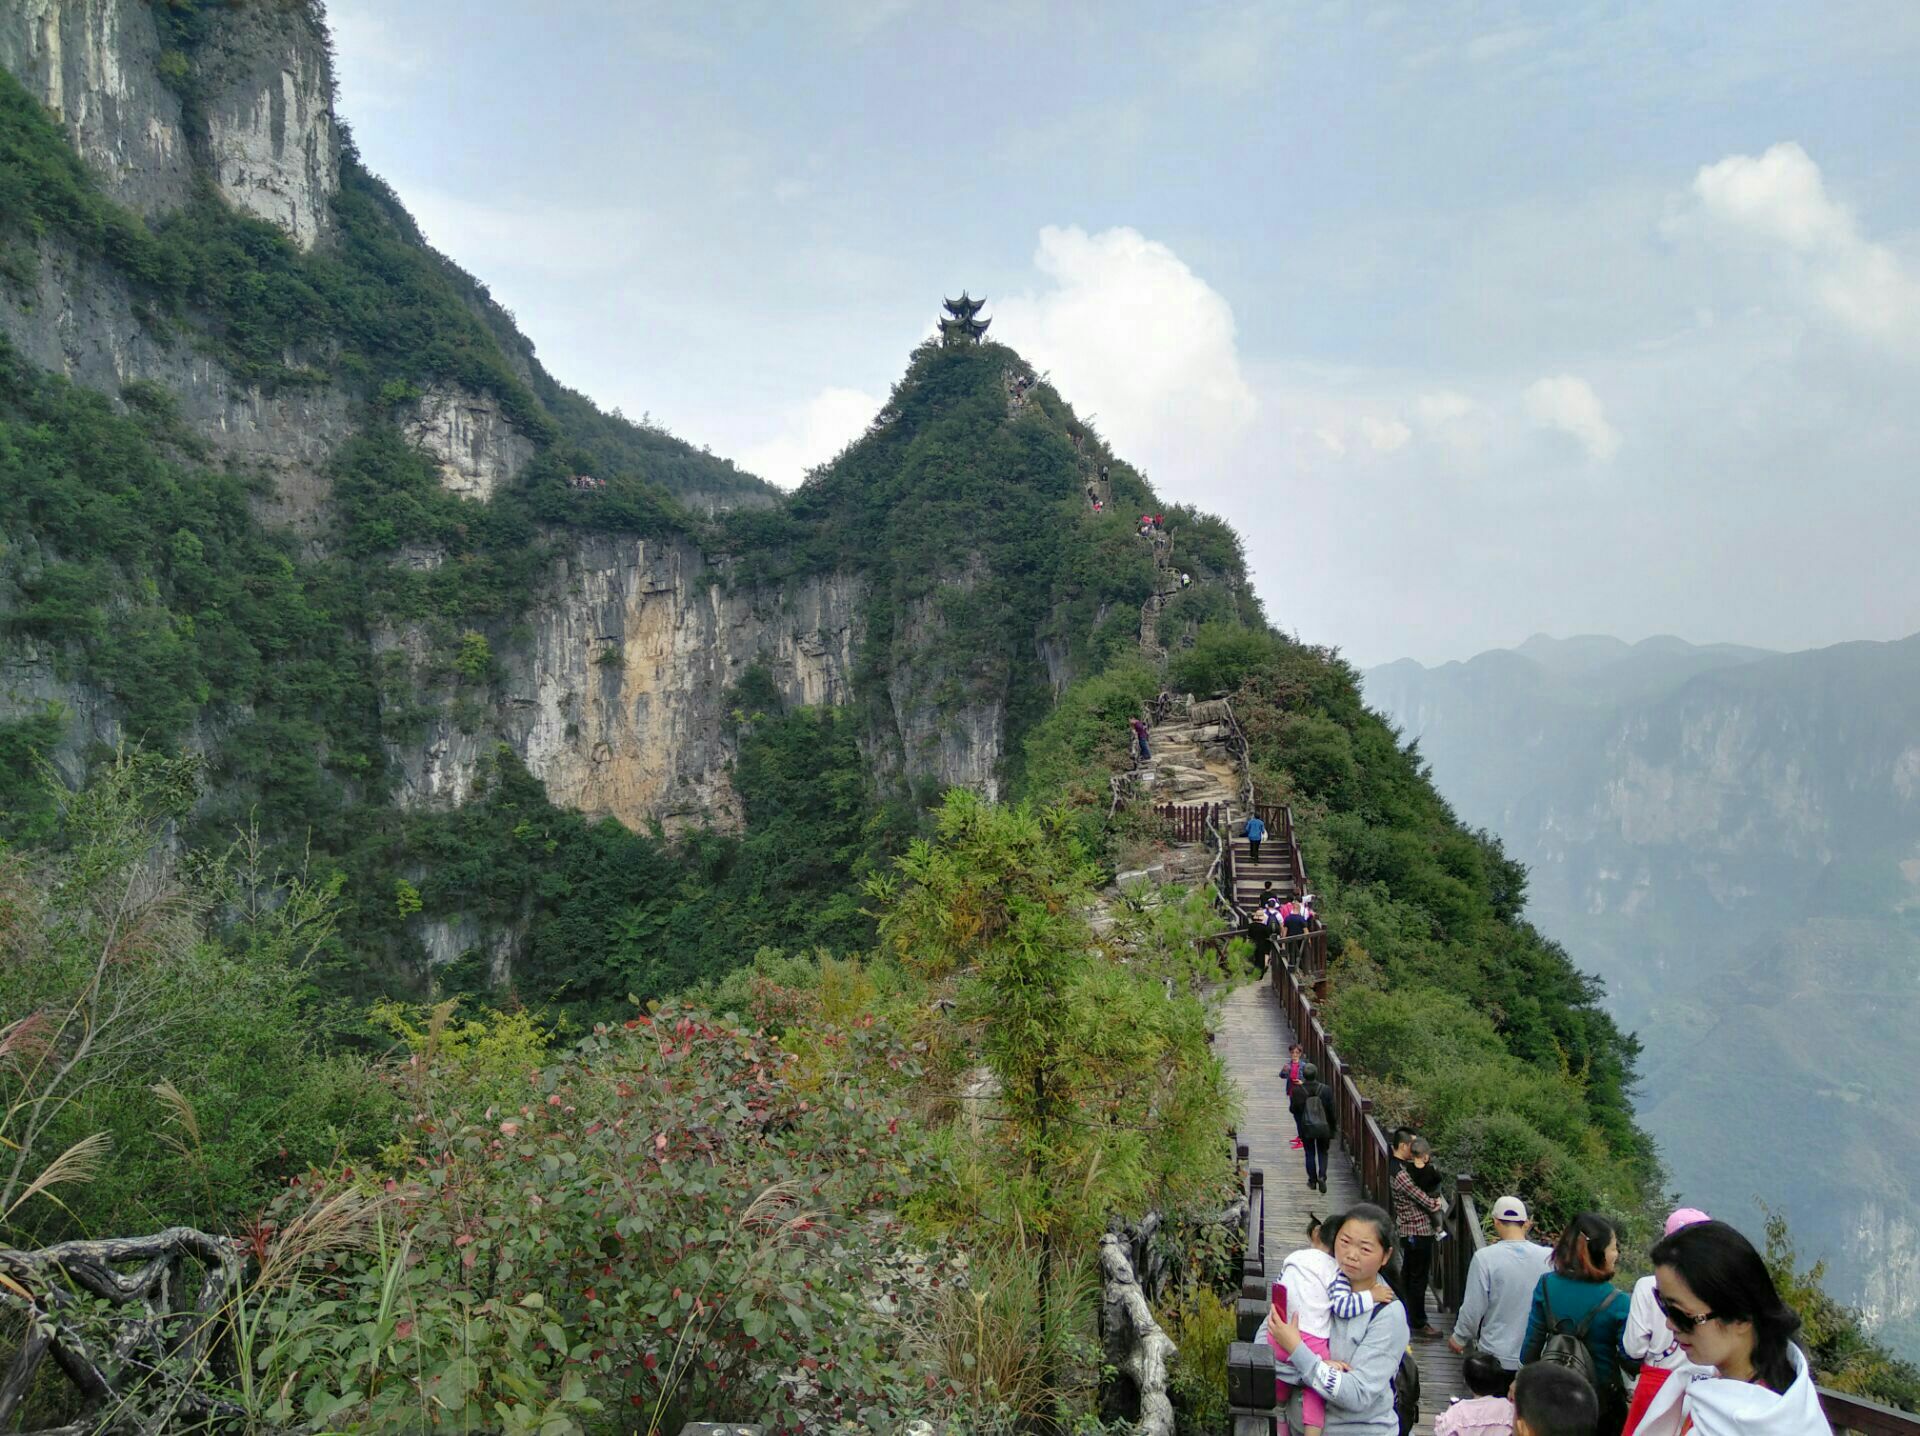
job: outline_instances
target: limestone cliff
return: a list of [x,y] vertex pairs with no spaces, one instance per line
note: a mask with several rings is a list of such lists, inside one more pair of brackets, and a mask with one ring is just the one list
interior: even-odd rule
[[390,755],[400,779],[398,801],[407,808],[458,804],[470,795],[479,764],[494,742],[509,744],[556,802],[640,828],[657,819],[671,830],[689,825],[738,826],[741,814],[728,777],[727,698],[749,667],[764,667],[785,699],[797,705],[838,705],[851,701],[853,654],[858,642],[860,583],[850,575],[826,575],[781,588],[731,586],[693,543],[602,538],[585,540],[557,561],[531,612],[531,639],[506,652],[486,721],[464,732],[454,717],[448,691],[436,688],[430,641],[419,626],[379,635],[376,647],[406,654],[419,696],[439,711],[423,738],[394,745]]
[[101,174],[110,194],[145,216],[161,215],[187,202],[197,173],[203,170],[230,204],[283,228],[304,248],[311,248],[329,228],[329,201],[339,185],[340,147],[332,106],[333,87],[324,38],[308,5],[266,0],[238,7],[192,52],[170,48],[145,0],[22,0],[0,9],[0,62],[66,124],[82,156]]

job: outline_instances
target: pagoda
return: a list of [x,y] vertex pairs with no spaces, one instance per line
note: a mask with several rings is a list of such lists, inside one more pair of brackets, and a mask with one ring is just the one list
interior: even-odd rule
[[943,304],[946,314],[938,320],[943,345],[950,346],[979,343],[992,320],[975,317],[984,303],[984,299],[972,299],[964,290],[960,300],[944,299]]

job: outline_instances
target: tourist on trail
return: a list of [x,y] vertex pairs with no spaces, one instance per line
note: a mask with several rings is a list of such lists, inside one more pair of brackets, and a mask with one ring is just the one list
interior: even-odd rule
[[1721,1221],[1686,1224],[1658,1242],[1651,1253],[1660,1307],[1688,1361],[1655,1394],[1635,1436],[1831,1436],[1807,1360],[1794,1339],[1801,1320],[1781,1299],[1762,1257],[1741,1233]]
[[1273,927],[1270,915],[1264,907],[1256,905],[1248,915],[1248,932],[1253,945],[1255,962],[1261,973],[1267,971],[1270,965],[1272,953]]
[[1317,1351],[1275,1302],[1267,1316],[1268,1341],[1280,1358],[1281,1373],[1291,1382],[1320,1394],[1325,1404],[1325,1436],[1399,1436],[1393,1381],[1409,1343],[1405,1312],[1381,1276],[1393,1253],[1392,1225],[1386,1213],[1376,1206],[1361,1203],[1334,1222],[1333,1256],[1353,1291],[1370,1295],[1373,1300],[1364,1314],[1332,1317],[1326,1352]]
[[1179,578],[1180,587],[1184,589],[1190,586],[1192,582],[1191,574],[1185,571],[1180,571]]
[[1623,1355],[1620,1344],[1630,1302],[1612,1283],[1618,1260],[1618,1236],[1612,1221],[1589,1211],[1576,1217],[1561,1234],[1550,1271],[1537,1284],[1521,1355],[1523,1366],[1542,1360],[1571,1367],[1590,1380],[1599,1400],[1601,1430],[1611,1436],[1622,1428],[1626,1407],[1621,1371],[1637,1372],[1639,1362]]
[[1447,1202],[1438,1195],[1439,1173],[1428,1168],[1432,1148],[1424,1137],[1412,1135],[1406,1144],[1407,1156],[1393,1173],[1391,1183],[1395,1219],[1402,1235],[1403,1268],[1401,1286],[1413,1335],[1437,1338],[1441,1333],[1428,1322],[1426,1306],[1428,1281],[1431,1271],[1437,1225],[1446,1212]]
[[1502,1196],[1494,1204],[1491,1212],[1496,1240],[1473,1255],[1465,1280],[1465,1291],[1449,1345],[1457,1354],[1466,1351],[1469,1344],[1497,1361],[1508,1373],[1518,1370],[1534,1291],[1551,1260],[1551,1249],[1528,1240],[1532,1222],[1525,1203],[1516,1196]]
[[1258,865],[1260,859],[1260,848],[1266,834],[1266,826],[1257,813],[1247,819],[1245,827],[1245,835],[1248,842],[1251,863]]
[[[1660,1307],[1656,1275],[1648,1274],[1634,1284],[1621,1346],[1626,1355],[1643,1363],[1631,1397],[1624,1430],[1630,1434],[1643,1417],[1656,1393],[1674,1371],[1689,1363]],[[1662,1235],[1670,1236],[1683,1227],[1710,1221],[1708,1213],[1684,1206],[1667,1217]]]
[[[1333,1229],[1310,1212],[1307,1233],[1309,1244],[1286,1256],[1279,1284],[1285,1295],[1285,1316],[1299,1331],[1302,1340],[1318,1357],[1327,1358],[1333,1319],[1363,1316],[1373,1303],[1368,1292],[1356,1292],[1332,1254]],[[1264,1321],[1257,1339],[1266,1341],[1276,1354],[1276,1401],[1280,1436],[1288,1436],[1288,1411],[1294,1388],[1287,1360]],[[1308,1386],[1301,1390],[1301,1422],[1306,1436],[1320,1436],[1325,1422],[1325,1401],[1320,1392]]]
[[1310,1189],[1315,1188],[1324,1194],[1327,1190],[1327,1160],[1330,1144],[1337,1132],[1336,1105],[1332,1089],[1320,1079],[1315,1064],[1308,1062],[1303,1064],[1300,1081],[1289,1096],[1289,1107],[1296,1117],[1296,1124],[1302,1139],[1306,1171]]
[[1561,1366],[1543,1363],[1524,1368],[1513,1382],[1514,1436],[1593,1436],[1603,1430],[1598,1400],[1592,1386],[1577,1372]]
[[1149,730],[1147,724],[1137,716],[1128,720],[1135,741],[1138,759],[1143,762],[1150,760]]
[[1514,1381],[1511,1372],[1491,1355],[1481,1352],[1467,1357],[1462,1363],[1462,1375],[1473,1398],[1464,1400],[1456,1398],[1434,1421],[1434,1436],[1507,1436],[1513,1427],[1514,1409],[1508,1394]]
[[1297,1148],[1304,1146],[1303,1107],[1295,1108],[1291,1100],[1295,1091],[1302,1081],[1306,1063],[1302,1045],[1296,1041],[1290,1044],[1287,1064],[1280,1071],[1284,1084],[1283,1089],[1289,1099],[1289,1105],[1296,1128],[1296,1138],[1293,1145]]
[[1280,913],[1286,937],[1298,937],[1306,931],[1309,919],[1309,909],[1303,901],[1291,899],[1281,907]]

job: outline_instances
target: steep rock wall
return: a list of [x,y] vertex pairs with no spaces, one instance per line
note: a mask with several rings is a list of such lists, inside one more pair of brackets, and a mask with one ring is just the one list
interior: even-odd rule
[[57,115],[113,197],[151,218],[178,207],[190,198],[197,161],[205,165],[220,192],[240,210],[282,227],[303,248],[311,248],[329,229],[329,201],[339,184],[340,143],[332,107],[333,84],[327,47],[308,7],[288,0],[261,0],[234,8],[181,70],[180,79],[199,99],[199,120],[190,119],[179,94],[162,79],[164,44],[145,0],[12,0],[0,8],[0,62]]
[[325,468],[335,446],[354,431],[349,397],[336,386],[290,387],[271,394],[237,380],[217,361],[194,347],[190,340],[158,334],[141,321],[133,293],[116,273],[86,256],[43,241],[35,283],[23,290],[0,285],[0,331],[31,363],[113,397],[131,382],[155,383],[173,394],[183,424],[208,442],[225,462],[264,474],[271,481],[262,517],[310,535],[317,531],[328,490]]
[[535,454],[535,446],[514,428],[497,398],[448,384],[429,387],[402,425],[403,433],[432,457],[440,469],[441,485],[456,495],[485,501],[515,478]]
[[[558,804],[641,828],[658,821],[670,832],[701,825],[737,830],[744,817],[731,777],[728,695],[750,667],[764,666],[785,701],[796,706],[841,706],[853,703],[855,662],[864,636],[865,583],[847,572],[814,575],[775,586],[741,583],[688,542],[605,537],[584,538],[555,565],[527,620],[531,633],[519,642],[497,641],[500,676],[483,703],[462,705],[436,662],[426,629],[415,625],[376,636],[378,650],[399,655],[412,679],[408,702],[435,710],[424,731],[389,745],[402,808],[444,808],[466,802],[493,744],[508,745]],[[947,704],[947,675],[903,662],[891,670],[862,740],[869,759],[884,777],[998,791],[1005,728],[1004,705],[988,698]],[[939,615],[930,603],[913,605],[899,640],[915,653],[939,650]]]
[[727,732],[726,695],[750,667],[764,664],[784,698],[794,704],[835,705],[850,701],[861,589],[845,574],[809,578],[782,588],[725,587],[720,573],[688,542],[588,537],[557,563],[530,617],[531,637],[501,656],[503,671],[483,723],[463,732],[449,711],[451,695],[432,674],[427,636],[416,627],[380,636],[377,646],[405,653],[421,697],[442,708],[423,737],[392,746],[402,807],[438,807],[466,801],[490,744],[505,741],[545,785],[554,802],[640,828],[657,819],[671,830],[701,824],[737,828],[742,814],[728,771],[734,753]]
[[289,0],[256,0],[228,15],[193,56],[194,76],[204,113],[205,133],[198,138],[219,191],[237,209],[280,227],[303,249],[313,248],[331,229],[330,199],[339,187],[340,143],[333,107],[333,85],[328,48],[308,6]]
[[122,203],[150,217],[180,206],[191,194],[192,158],[178,96],[160,79],[161,44],[149,6],[140,0],[11,0],[0,8],[0,63],[63,121],[83,158],[99,173],[109,194]]

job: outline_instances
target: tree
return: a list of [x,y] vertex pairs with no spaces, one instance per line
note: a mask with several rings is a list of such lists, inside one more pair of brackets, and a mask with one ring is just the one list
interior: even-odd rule
[[997,806],[966,790],[953,790],[938,813],[935,838],[914,842],[891,874],[868,884],[882,908],[881,937],[905,964],[931,979],[951,981],[957,1000],[953,1018],[971,1033],[994,1087],[983,1147],[999,1179],[982,1215],[1036,1248],[1040,1330],[1050,1328],[1045,1306],[1057,1263],[1084,1255],[1112,1212],[1135,1217],[1152,1204],[1189,1197],[1218,1166],[1223,1095],[1219,1067],[1206,1046],[1204,1006],[1155,964],[1112,961],[1098,950],[1087,919],[1096,875],[1062,810]]

